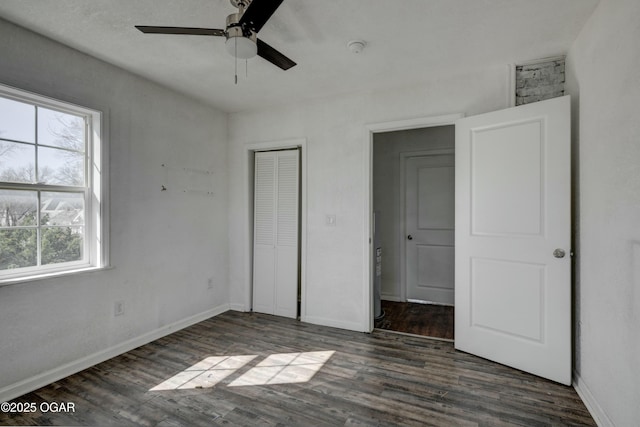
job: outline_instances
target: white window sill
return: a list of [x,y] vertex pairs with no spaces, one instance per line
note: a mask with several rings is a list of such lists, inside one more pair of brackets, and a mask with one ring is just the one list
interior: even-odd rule
[[57,272],[45,273],[15,278],[4,279],[0,279],[0,287],[16,285],[24,283],[60,277],[90,273],[113,269],[116,267],[109,266],[104,267],[85,267],[76,269]]

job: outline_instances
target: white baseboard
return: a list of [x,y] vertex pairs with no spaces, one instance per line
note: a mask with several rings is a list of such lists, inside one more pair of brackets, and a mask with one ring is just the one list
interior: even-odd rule
[[227,303],[214,308],[162,327],[103,350],[42,373],[30,378],[11,384],[0,389],[0,402],[5,402],[30,392],[105,361],[155,340],[230,310]]
[[391,301],[398,302],[404,302],[404,300],[400,297],[396,295],[388,294],[381,294],[381,300]]
[[234,311],[242,312],[246,312],[249,311],[244,304],[238,303],[230,303],[229,306],[229,310]]
[[584,381],[577,372],[574,371],[574,377],[573,386],[579,396],[587,408],[596,423],[600,427],[614,427],[613,423],[599,404]]
[[318,317],[310,316],[306,316],[300,319],[303,322],[324,326],[332,327],[354,331],[359,332],[371,332],[369,331],[363,331],[363,325],[359,323],[351,322],[347,322],[337,321],[333,319],[329,319]]

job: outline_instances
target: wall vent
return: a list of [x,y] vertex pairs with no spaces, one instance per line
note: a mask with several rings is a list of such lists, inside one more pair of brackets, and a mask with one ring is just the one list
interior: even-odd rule
[[565,93],[565,57],[556,57],[558,58],[545,59],[528,62],[521,65],[515,65],[515,105],[521,105],[548,99],[563,96]]

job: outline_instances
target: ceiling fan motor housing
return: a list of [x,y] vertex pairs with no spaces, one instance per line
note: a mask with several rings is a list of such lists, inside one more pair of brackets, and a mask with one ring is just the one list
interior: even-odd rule
[[226,40],[225,45],[226,49],[231,55],[241,59],[248,59],[257,55],[257,36],[255,32],[250,29],[243,26],[239,23],[242,13],[238,12],[228,16],[226,22]]

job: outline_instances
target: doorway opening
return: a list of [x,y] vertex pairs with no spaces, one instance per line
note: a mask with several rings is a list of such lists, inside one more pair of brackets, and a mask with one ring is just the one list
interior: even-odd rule
[[454,234],[455,129],[454,122],[461,114],[427,119],[409,126],[391,123],[371,130],[371,193],[372,227],[371,263],[372,301],[372,328],[376,328],[446,340],[453,340]]

